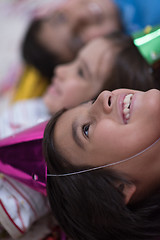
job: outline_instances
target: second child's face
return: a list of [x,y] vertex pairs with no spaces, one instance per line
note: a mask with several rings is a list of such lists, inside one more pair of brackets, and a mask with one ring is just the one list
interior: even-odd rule
[[84,49],[83,47],[75,61],[69,64],[63,65],[56,68],[52,83],[48,89],[44,97],[44,100],[47,106],[51,113],[54,113],[59,110],[63,108],[67,108],[75,106],[85,101],[87,101],[95,97],[101,90],[103,85],[107,78],[110,73],[114,59],[114,54],[115,52],[110,42],[103,38],[99,38],[90,42]]
[[156,90],[151,90],[147,92],[142,92],[125,89],[120,89],[112,92],[106,91],[102,92],[94,103],[90,102],[83,104],[64,113],[60,118],[56,124],[54,134],[54,141],[60,151],[72,164],[77,165],[101,166],[109,163],[113,163],[132,156],[143,150],[149,146],[160,137],[160,91]]

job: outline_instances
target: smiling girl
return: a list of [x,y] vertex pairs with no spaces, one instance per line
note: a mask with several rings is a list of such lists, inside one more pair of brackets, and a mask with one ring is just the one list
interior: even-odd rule
[[119,89],[112,92],[106,91],[102,92],[95,101],[88,102],[79,106],[66,111],[61,112],[50,121],[45,131],[44,138],[44,152],[48,167],[47,189],[50,202],[53,212],[59,222],[67,234],[75,240],[102,239],[132,240],[149,239],[155,239],[154,237],[160,236],[159,224],[160,216],[160,203],[159,199],[160,195],[159,191],[160,185],[160,123],[160,91],[155,89],[144,92],[126,89]]

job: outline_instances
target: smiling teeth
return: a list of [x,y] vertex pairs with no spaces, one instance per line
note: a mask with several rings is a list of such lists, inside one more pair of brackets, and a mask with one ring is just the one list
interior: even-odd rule
[[123,113],[125,122],[127,123],[130,117],[130,108],[131,102],[133,95],[134,94],[129,94],[125,96],[123,103]]

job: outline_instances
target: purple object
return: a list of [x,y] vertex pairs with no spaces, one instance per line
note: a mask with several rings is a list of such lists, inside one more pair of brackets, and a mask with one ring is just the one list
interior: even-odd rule
[[10,137],[0,140],[0,172],[12,177],[21,182],[27,185],[35,190],[40,192],[46,195],[46,173],[47,171],[45,161],[43,157],[42,150],[42,142],[44,130],[46,125],[48,121],[44,122],[26,130],[16,134]]

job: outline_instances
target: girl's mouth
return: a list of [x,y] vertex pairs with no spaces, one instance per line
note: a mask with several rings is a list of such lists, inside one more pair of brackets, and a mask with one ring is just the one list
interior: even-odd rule
[[133,94],[127,94],[124,98],[122,105],[123,116],[125,124],[127,124],[130,118],[130,108],[133,96]]

